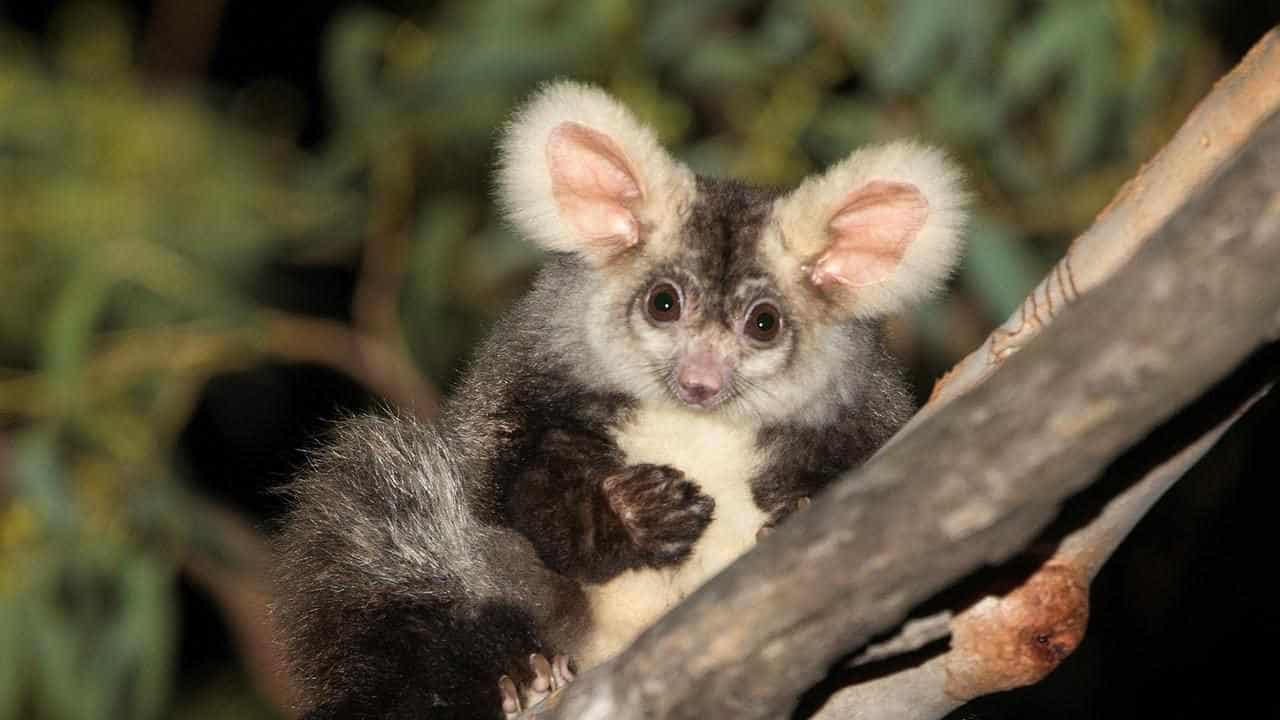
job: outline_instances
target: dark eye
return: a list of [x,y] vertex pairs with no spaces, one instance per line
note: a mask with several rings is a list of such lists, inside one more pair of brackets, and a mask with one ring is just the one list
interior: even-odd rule
[[657,322],[666,323],[678,320],[681,315],[681,309],[679,293],[673,285],[664,282],[656,285],[650,290],[646,306],[650,317]]
[[776,338],[781,327],[781,317],[778,308],[770,302],[761,302],[751,308],[744,329],[747,334],[754,339],[761,342],[770,342]]

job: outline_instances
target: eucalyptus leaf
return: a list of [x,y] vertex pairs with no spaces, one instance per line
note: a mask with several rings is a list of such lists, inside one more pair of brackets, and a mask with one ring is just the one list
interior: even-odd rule
[[174,584],[175,571],[170,562],[148,555],[125,557],[122,569],[124,576],[121,615],[114,627],[111,657],[103,657],[104,662],[120,668],[121,678],[118,684],[126,692],[121,704],[128,708],[127,717],[143,720],[159,717],[167,706],[172,690],[176,653],[177,608],[174,602],[175,589]]
[[75,532],[80,520],[72,503],[68,486],[65,449],[61,443],[64,433],[62,424],[54,420],[36,424],[14,435],[13,456],[14,501],[28,504],[38,524],[54,537],[66,537]]
[[112,279],[109,275],[102,273],[100,266],[86,258],[72,274],[67,285],[62,288],[52,309],[44,340],[43,365],[47,368],[56,411],[63,415],[71,415],[83,410],[81,406],[84,390],[84,367],[98,318],[107,301]]
[[[892,4],[888,37],[874,63],[874,75],[879,86],[888,93],[901,93],[917,89],[943,61],[948,47],[949,28],[953,28],[957,6],[944,5],[928,0],[901,0]],[[964,12],[962,5],[958,11]]]
[[661,0],[654,3],[654,9],[647,21],[644,36],[644,46],[649,57],[658,65],[666,65],[688,56],[706,37],[707,25],[714,20],[736,11],[749,4],[748,0],[704,0],[700,2],[684,2],[680,0]]
[[969,245],[961,267],[961,273],[965,283],[981,300],[991,318],[1001,321],[1015,310],[1048,269],[1049,264],[1030,251],[1024,238],[1020,237],[1015,228],[984,213],[978,213],[971,223]]
[[0,720],[18,720],[25,717],[23,713],[29,660],[33,652],[28,634],[31,627],[24,608],[25,598],[14,593],[11,587],[7,592],[0,588]]

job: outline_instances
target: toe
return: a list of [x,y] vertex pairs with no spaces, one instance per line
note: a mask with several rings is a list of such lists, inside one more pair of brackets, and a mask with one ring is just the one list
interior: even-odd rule
[[511,720],[520,712],[521,708],[517,687],[512,679],[508,676],[504,675],[499,679],[499,685],[502,701],[502,709],[507,720]]
[[572,664],[568,655],[558,655],[553,658],[552,666],[553,668],[552,674],[557,683],[558,688],[566,686],[575,679],[576,675],[572,669]]
[[531,684],[533,691],[540,693],[544,693],[550,691],[553,686],[552,668],[545,656],[538,654],[531,654],[529,658],[529,662],[535,676]]

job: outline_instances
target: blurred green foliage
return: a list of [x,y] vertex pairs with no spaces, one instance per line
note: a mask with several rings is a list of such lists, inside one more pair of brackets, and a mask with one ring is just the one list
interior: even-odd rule
[[789,184],[868,142],[913,135],[945,146],[967,166],[977,198],[970,251],[952,299],[927,307],[898,327],[898,347],[933,371],[972,347],[1019,302],[1064,245],[1171,132],[1225,66],[1203,28],[1207,2],[1142,0],[802,1],[457,0],[405,17],[353,6],[331,27],[322,63],[333,119],[324,143],[309,152],[252,118],[274,107],[260,90],[217,103],[204,86],[158,91],[135,57],[136,26],[112,4],[70,4],[44,41],[0,28],[0,719],[245,715],[234,702],[223,714],[174,697],[175,576],[194,552],[237,561],[189,495],[175,441],[208,377],[291,355],[272,340],[264,288],[273,265],[357,264],[369,244],[399,237],[388,262],[404,277],[392,347],[405,343],[426,375],[442,386],[489,321],[520,290],[538,255],[512,237],[492,213],[489,194],[493,139],[515,103],[545,79],[568,76],[605,85],[654,127],[675,152],[703,173],[739,175],[759,183]]

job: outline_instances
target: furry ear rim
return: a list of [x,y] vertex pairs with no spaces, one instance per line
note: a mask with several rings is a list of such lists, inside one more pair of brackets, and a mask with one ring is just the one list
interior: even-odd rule
[[[497,197],[505,216],[524,236],[548,250],[580,254],[596,265],[604,264],[623,250],[639,241],[639,228],[657,222],[674,212],[673,204],[693,187],[693,174],[669,156],[649,128],[640,123],[624,106],[597,87],[561,80],[544,86],[515,115],[502,136],[497,181]],[[564,171],[556,172],[554,154],[563,151],[567,141],[598,152],[596,159],[606,171],[611,165],[635,184],[638,194],[627,189],[625,205],[610,202],[603,219],[589,217],[586,229],[565,210],[563,186],[557,197],[557,182],[565,179]],[[600,226],[608,230],[601,236],[591,236]],[[624,226],[634,222],[633,234]]]
[[[893,314],[928,297],[945,282],[961,258],[968,196],[962,185],[961,171],[939,150],[909,141],[896,142],[860,149],[821,175],[810,178],[776,203],[773,215],[782,235],[784,248],[801,262],[809,282],[832,296],[855,317],[872,318]],[[844,234],[867,218],[874,219],[878,211],[866,204],[876,202],[877,195],[882,202],[899,204],[899,211],[908,215],[903,237],[874,238],[865,255],[874,267],[863,277],[846,265],[833,271],[828,253],[837,253]],[[864,218],[849,221],[849,208]],[[887,253],[897,262],[883,260]]]

